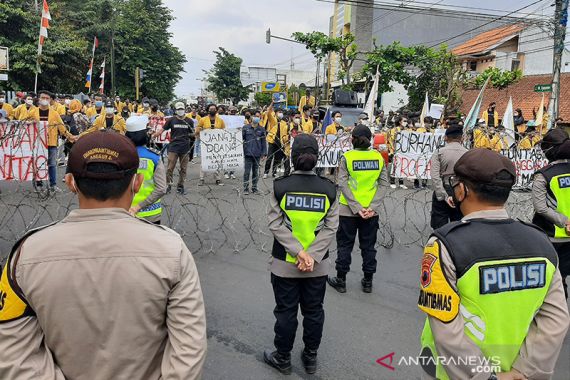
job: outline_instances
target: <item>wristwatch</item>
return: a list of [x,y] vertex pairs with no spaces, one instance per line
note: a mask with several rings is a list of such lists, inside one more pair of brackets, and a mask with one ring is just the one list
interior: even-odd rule
[[498,380],[498,379],[497,375],[495,371],[493,371],[488,379],[489,380]]

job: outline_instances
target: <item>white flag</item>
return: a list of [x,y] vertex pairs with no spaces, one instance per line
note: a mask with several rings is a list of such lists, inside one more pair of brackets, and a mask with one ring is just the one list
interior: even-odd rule
[[479,115],[483,97],[484,92],[487,86],[490,79],[490,76],[489,76],[483,86],[476,100],[471,109],[464,122],[464,129],[467,130],[473,129],[477,123],[479,119]]
[[505,129],[505,139],[507,142],[509,147],[513,145],[515,141],[514,116],[512,100],[512,96],[509,101],[502,120],[502,123]]
[[374,110],[377,100],[378,94],[379,76],[380,76],[378,68],[375,76],[375,80],[370,93],[364,109],[364,113],[368,115],[370,124],[371,123],[373,123],[375,119]]
[[420,117],[420,119],[421,127],[424,128],[425,126],[424,118],[427,116],[430,109],[428,97],[428,93],[426,91],[425,100]]

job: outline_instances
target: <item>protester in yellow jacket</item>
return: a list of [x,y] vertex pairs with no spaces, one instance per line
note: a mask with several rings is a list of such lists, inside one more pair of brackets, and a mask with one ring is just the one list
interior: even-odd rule
[[[498,127],[499,125],[499,117],[498,112],[494,109],[496,108],[496,104],[497,103],[494,102],[490,103],[488,109],[482,113],[481,119],[483,119],[485,123],[488,127]],[[489,117],[492,113],[493,116],[492,123],[489,122]]]
[[341,124],[342,120],[342,113],[339,111],[334,111],[332,115],[333,123],[326,127],[325,131],[325,135],[335,135],[338,133],[339,129],[344,129]]
[[476,148],[480,148],[491,149],[491,139],[487,133],[488,132],[482,128],[484,127],[479,127],[473,131],[473,139],[474,143],[473,147]]
[[33,110],[36,108],[33,103],[34,101],[34,95],[28,93],[25,99],[25,103],[17,107],[14,111],[14,119],[17,120],[24,120],[31,119]]
[[8,120],[12,120],[14,117],[14,109],[11,104],[7,103],[6,100],[6,96],[5,92],[1,91],[0,92],[0,109],[4,110],[6,112]]
[[200,119],[196,128],[195,132],[197,137],[198,137],[201,130],[206,129],[225,129],[225,124],[223,120],[219,117],[217,113],[217,109],[216,105],[212,104],[208,106],[208,115],[201,118]]
[[309,105],[312,109],[316,104],[316,100],[314,96],[311,96],[311,94],[310,90],[306,90],[306,95],[301,97],[299,102],[298,109],[300,111],[302,111],[305,105]]
[[499,153],[503,150],[505,150],[509,149],[509,145],[505,135],[498,132],[495,132],[492,136],[490,142],[491,147],[490,148],[496,152]]
[[89,133],[105,129],[110,129],[114,130],[119,133],[124,135],[126,132],[126,123],[123,117],[115,113],[114,103],[112,101],[108,100],[105,105],[105,112],[97,117],[92,127],[91,127],[81,134],[80,136],[83,136]]
[[524,137],[520,141],[518,145],[518,150],[526,150],[534,148],[535,145],[539,143],[542,139],[540,135],[536,130],[534,125],[528,125]]

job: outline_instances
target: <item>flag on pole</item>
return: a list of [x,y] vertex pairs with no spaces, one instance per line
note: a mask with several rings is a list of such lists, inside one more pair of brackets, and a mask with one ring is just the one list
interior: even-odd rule
[[505,138],[507,142],[510,148],[516,141],[515,137],[514,120],[514,115],[513,108],[512,97],[510,97],[509,101],[502,120],[502,123],[505,129]]
[[468,114],[464,122],[464,128],[466,131],[474,128],[478,121],[481,106],[484,92],[488,84],[490,77],[488,77],[483,86],[476,100]]
[[39,36],[38,51],[38,56],[42,55],[42,51],[45,40],[48,36],[49,21],[52,19],[50,14],[48,5],[46,0],[43,0],[43,4],[41,21],[40,28]]
[[374,83],[373,85],[364,109],[364,113],[368,115],[370,123],[373,123],[375,119],[374,110],[377,100],[378,95],[379,77],[380,76],[378,66],[377,69]]
[[424,128],[425,126],[424,118],[425,120],[425,118],[428,114],[430,108],[429,103],[428,94],[426,91],[425,100],[420,117],[420,119],[421,127]]
[[540,127],[539,130],[542,133],[544,127],[543,123],[544,119],[544,107],[545,93],[542,93],[542,98],[539,109],[538,110],[536,114],[535,121],[537,127]]
[[99,45],[97,37],[95,35],[94,40],[92,52],[92,56],[94,56],[95,52],[95,49],[98,48],[98,43]]
[[89,69],[86,76],[86,82],[85,87],[89,88],[89,93],[91,90],[91,85],[93,69],[94,57],[95,51],[98,46],[98,39],[95,35],[94,39],[92,51],[92,58],[90,64]]
[[101,75],[100,74],[101,83],[99,87],[99,91],[102,95],[104,92],[104,88],[105,70],[105,57],[101,66],[102,70]]

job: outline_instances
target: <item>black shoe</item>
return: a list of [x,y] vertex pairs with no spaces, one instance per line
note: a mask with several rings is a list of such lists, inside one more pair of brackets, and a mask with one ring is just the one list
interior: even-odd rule
[[216,185],[221,186],[223,186],[224,185],[221,180],[216,180]]
[[166,191],[167,195],[168,194],[171,192],[172,186],[170,185],[168,185]]
[[310,350],[306,348],[302,351],[301,358],[304,367],[307,374],[313,374],[316,372],[317,368],[317,350]]
[[290,354],[283,354],[276,351],[265,350],[263,356],[265,363],[276,369],[283,374],[288,375],[292,373],[292,367],[290,358]]
[[243,194],[245,195],[249,195],[249,189],[244,189]]
[[340,293],[346,293],[346,280],[338,278],[339,277],[327,277],[327,281],[330,286],[331,286]]
[[372,279],[368,280],[368,279],[363,278],[361,282],[362,286],[362,291],[365,293],[371,293],[372,291],[373,284],[372,283]]
[[181,195],[185,195],[186,193],[184,187],[185,186],[178,186],[177,189],[177,193]]
[[256,194],[259,193],[258,189],[252,189],[252,194]]
[[200,179],[198,185],[199,186],[204,186],[205,184],[205,183],[204,179]]

